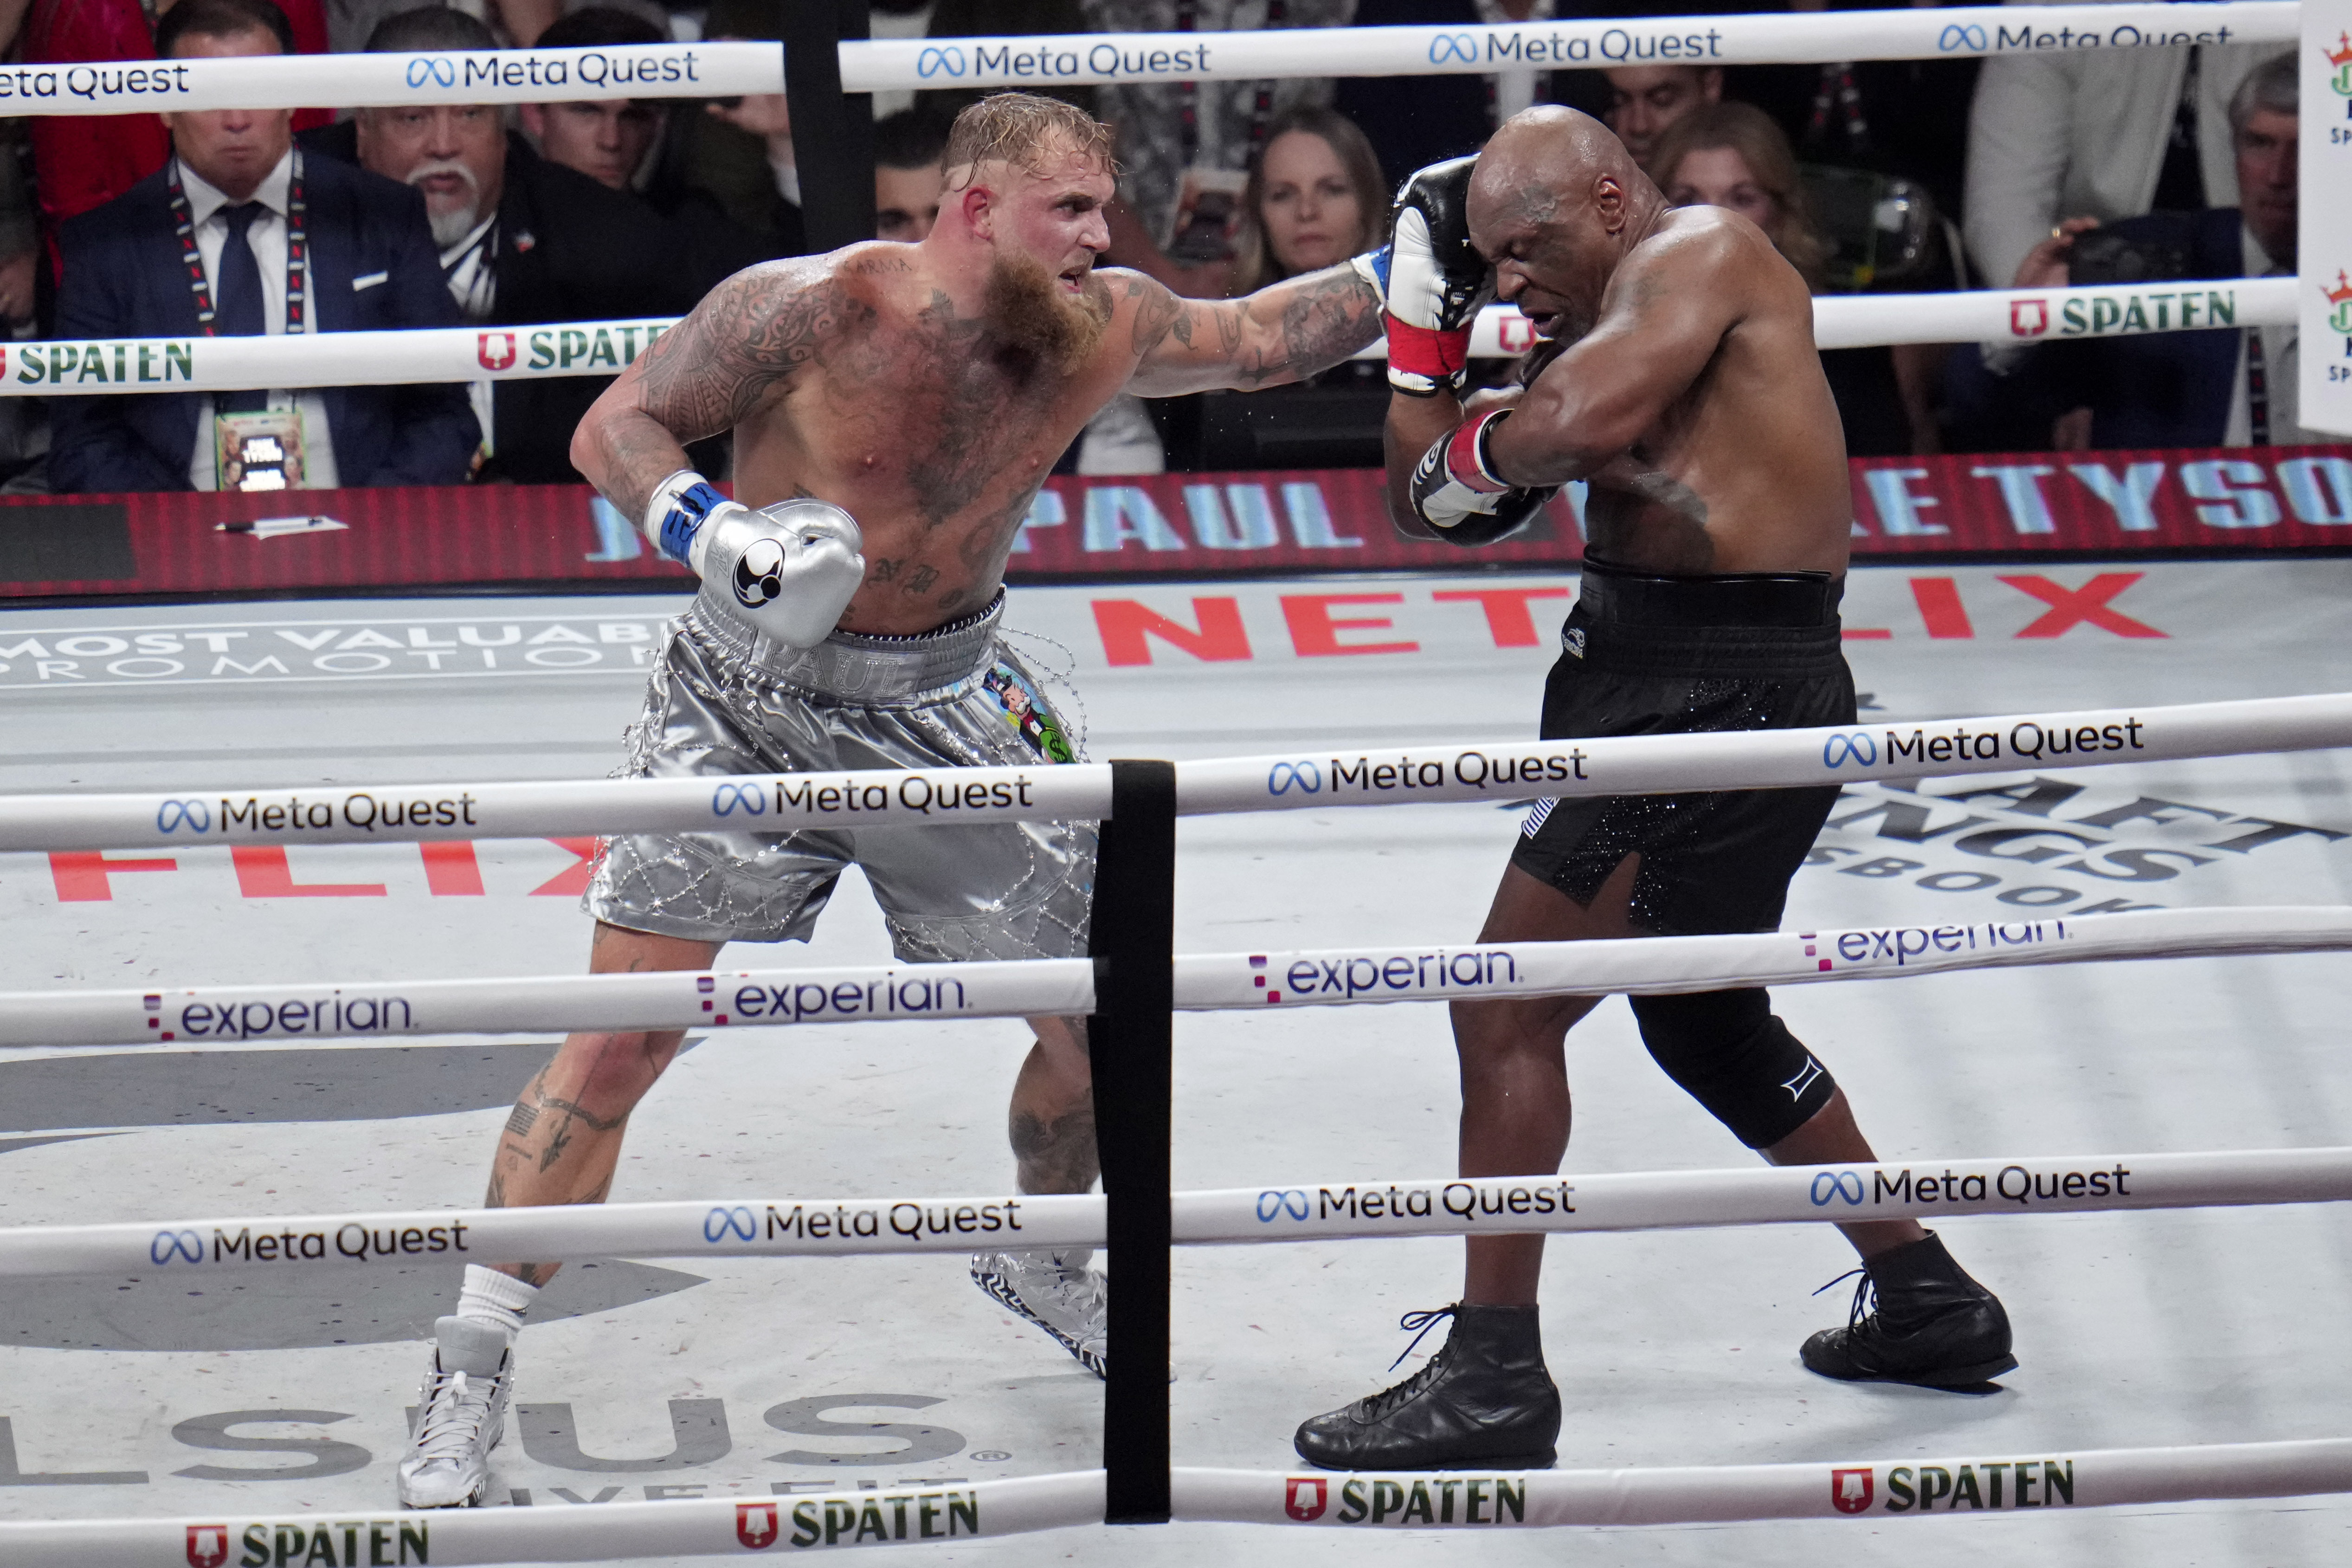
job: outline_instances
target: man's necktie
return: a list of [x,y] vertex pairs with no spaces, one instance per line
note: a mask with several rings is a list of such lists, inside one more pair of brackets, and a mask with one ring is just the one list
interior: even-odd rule
[[[267,331],[262,279],[258,264],[249,242],[249,229],[268,209],[257,201],[222,208],[227,232],[216,269],[214,331],[217,336],[263,335]],[[215,408],[222,413],[259,411],[268,408],[267,391],[223,392],[215,396]]]

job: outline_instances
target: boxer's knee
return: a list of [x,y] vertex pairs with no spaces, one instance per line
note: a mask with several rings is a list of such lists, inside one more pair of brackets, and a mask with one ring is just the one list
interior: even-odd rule
[[677,1031],[646,1032],[582,1033],[569,1037],[558,1054],[523,1095],[525,1104],[538,1100],[566,1102],[604,1121],[626,1116],[653,1087],[677,1056],[684,1036]]
[[1765,1148],[1788,1137],[1827,1105],[1838,1087],[1829,1072],[1771,1011],[1767,993],[1762,988],[1630,998],[1650,1054],[1670,1077],[1750,1148]]

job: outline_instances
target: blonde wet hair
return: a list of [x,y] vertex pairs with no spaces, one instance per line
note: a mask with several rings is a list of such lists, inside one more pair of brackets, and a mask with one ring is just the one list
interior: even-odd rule
[[1115,131],[1077,108],[1057,100],[1020,92],[993,93],[961,110],[952,124],[942,160],[950,191],[971,184],[981,163],[1003,161],[1035,174],[1044,171],[1058,154],[1075,152],[1115,174]]

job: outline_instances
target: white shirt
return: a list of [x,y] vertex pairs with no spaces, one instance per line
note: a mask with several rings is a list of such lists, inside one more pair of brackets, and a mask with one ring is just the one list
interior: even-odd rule
[[[2252,415],[2248,394],[2248,356],[2246,346],[2259,331],[2265,366],[2270,439],[2273,445],[2289,446],[2329,443],[2340,437],[2304,430],[2299,425],[2299,328],[2293,323],[2242,329],[2223,446],[2242,447],[2252,444]],[[2246,277],[2294,276],[2294,267],[2273,261],[2242,223],[2242,250]]]
[[[1986,58],[1971,104],[1963,213],[1968,250],[1983,279],[1973,287],[2006,289],[2027,253],[2063,218],[2086,215],[2108,221],[2149,212],[2188,68],[2187,48],[2143,47],[2086,50],[2056,48]],[[2235,167],[2226,106],[2244,77],[2278,44],[2204,45],[2200,49],[2197,102],[2200,165],[2209,205],[2236,205]]]
[[[266,333],[278,336],[286,331],[288,240],[287,218],[294,154],[289,149],[251,196],[266,209],[250,224],[247,238],[260,272]],[[337,489],[339,480],[323,397],[317,390],[270,389],[268,408],[298,411],[301,416],[305,489]],[[182,163],[177,170],[189,206],[194,238],[207,285],[217,300],[219,263],[229,231],[224,213],[231,199]],[[200,407],[197,437],[190,466],[191,485],[199,491],[217,489],[212,404],[208,398]],[[317,289],[305,289],[309,299],[302,331],[317,331]]]
[[[446,275],[446,285],[469,324],[486,322],[495,307],[496,285],[494,264],[496,242],[488,234],[499,216],[495,210],[452,247],[441,251],[438,259]],[[494,456],[495,392],[493,381],[482,376],[469,383],[469,398],[481,430],[480,456]]]

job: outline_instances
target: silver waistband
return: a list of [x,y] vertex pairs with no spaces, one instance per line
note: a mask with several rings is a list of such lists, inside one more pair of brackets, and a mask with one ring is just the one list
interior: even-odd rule
[[992,660],[1005,597],[1002,589],[983,610],[926,633],[903,637],[874,636],[836,630],[817,647],[803,649],[772,643],[740,618],[722,598],[705,588],[682,619],[689,633],[722,655],[756,671],[763,679],[814,696],[871,706],[944,700],[983,671]]

